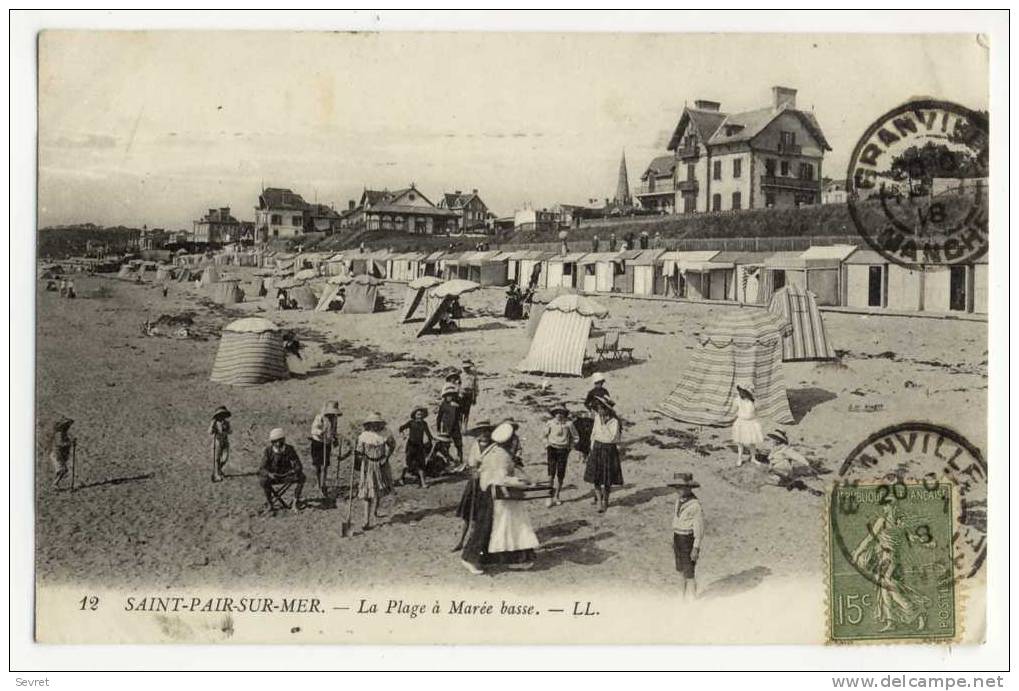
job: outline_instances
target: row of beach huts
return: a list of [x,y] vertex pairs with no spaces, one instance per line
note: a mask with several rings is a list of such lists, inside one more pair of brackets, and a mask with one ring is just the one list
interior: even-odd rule
[[[529,285],[533,280],[539,288],[570,288],[583,293],[608,293],[643,296],[666,296],[690,300],[767,305],[775,291],[786,285],[795,285],[813,292],[819,305],[908,312],[948,312],[988,313],[988,266],[985,258],[970,264],[912,270],[890,262],[874,251],[851,245],[814,246],[802,251],[752,252],[640,249],[611,252],[553,252],[524,249],[419,252],[361,251],[291,253],[271,252],[222,253],[214,256],[216,263],[301,270],[314,269],[319,275],[366,274],[393,281],[409,281],[422,276],[468,279],[485,286]],[[178,264],[208,260],[204,255],[178,256]]]

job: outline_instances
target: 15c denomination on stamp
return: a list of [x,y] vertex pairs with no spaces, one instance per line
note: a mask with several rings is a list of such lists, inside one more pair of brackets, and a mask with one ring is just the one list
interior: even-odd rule
[[835,486],[830,496],[828,531],[828,638],[833,643],[912,641],[950,642],[957,638],[959,617],[954,554],[954,486],[948,482],[909,482],[900,481]]

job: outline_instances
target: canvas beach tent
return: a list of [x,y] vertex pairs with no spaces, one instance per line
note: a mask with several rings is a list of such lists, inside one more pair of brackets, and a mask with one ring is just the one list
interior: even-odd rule
[[405,323],[411,320],[415,314],[424,304],[426,292],[437,285],[442,283],[442,279],[432,276],[422,276],[409,282],[405,293],[403,307],[401,317],[401,322]]
[[163,282],[168,281],[173,279],[173,270],[171,266],[167,265],[160,265],[156,270],[155,280]]
[[447,310],[452,302],[462,295],[480,288],[477,283],[462,279],[453,279],[442,283],[426,292],[426,321],[417,334],[417,338],[436,329],[442,316]]
[[555,299],[545,307],[527,355],[515,368],[521,371],[535,373],[581,376],[593,318],[604,318],[608,313],[606,308],[591,298],[578,295],[564,295]]
[[577,291],[571,288],[565,287],[559,287],[536,291],[532,299],[528,314],[527,335],[530,340],[533,337],[537,329],[546,306],[558,298],[565,295],[576,295]]
[[295,274],[295,278],[299,280],[307,280],[316,278],[320,275],[317,270],[312,268],[304,269],[299,271]]
[[136,272],[132,270],[132,267],[124,263],[119,269],[116,277],[119,279],[130,280],[134,280]]
[[217,283],[212,286],[212,297],[213,301],[219,304],[235,304],[243,302],[245,297],[244,291],[238,286],[239,279],[227,279]]
[[782,367],[783,336],[791,329],[789,323],[767,310],[744,308],[724,314],[707,326],[699,338],[699,345],[675,389],[656,410],[676,420],[699,425],[721,426],[731,424],[736,416],[736,383],[751,382],[755,390],[755,403],[758,416],[770,419],[773,423],[788,424],[794,422],[788,403]]
[[767,309],[772,313],[789,322],[791,329],[783,338],[783,361],[831,360],[837,356],[827,334],[822,317],[813,294],[797,286],[789,285],[775,292]]
[[220,275],[218,269],[214,266],[208,266],[203,271],[200,279],[199,280],[199,286],[204,288],[220,281]]
[[379,287],[384,282],[380,279],[367,274],[362,274],[351,277],[343,283],[345,287],[346,299],[342,310],[344,313],[363,314],[373,313],[381,310]]
[[310,287],[303,282],[287,290],[287,293],[290,300],[295,301],[300,309],[309,310],[314,310],[317,306],[319,301]]
[[224,328],[210,377],[210,381],[237,386],[249,386],[286,378],[289,374],[281,334],[275,324],[263,318],[249,317],[232,322]]

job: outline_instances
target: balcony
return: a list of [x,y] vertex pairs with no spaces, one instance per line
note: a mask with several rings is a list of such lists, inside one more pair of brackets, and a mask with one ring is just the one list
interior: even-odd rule
[[678,159],[686,159],[697,158],[699,155],[699,148],[697,144],[689,144],[681,148],[677,148],[675,153]]
[[678,190],[683,193],[696,193],[698,189],[698,183],[695,179],[693,180],[686,180],[680,181],[677,185]]
[[638,196],[646,195],[665,194],[674,194],[676,187],[671,179],[661,180],[651,183],[645,182],[635,191]]
[[778,153],[788,155],[802,155],[802,149],[801,145],[779,142],[778,147]]
[[766,175],[761,177],[761,183],[762,187],[771,187],[804,191],[819,192],[821,188],[820,182],[816,180],[808,180],[792,177],[770,176]]

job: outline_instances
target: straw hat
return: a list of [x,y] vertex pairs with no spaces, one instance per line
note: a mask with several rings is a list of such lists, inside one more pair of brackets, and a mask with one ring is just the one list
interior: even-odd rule
[[550,411],[553,416],[561,411],[564,415],[568,415],[569,411],[567,407],[563,404],[557,404],[552,407]]
[[788,445],[789,443],[788,437],[784,431],[780,429],[771,432],[766,435],[769,438],[784,445]]
[[500,444],[508,442],[512,437],[515,431],[512,423],[504,422],[494,428],[491,435],[492,441]]
[[284,440],[286,437],[284,430],[281,428],[275,428],[270,431],[269,438],[270,442],[280,440]]
[[692,473],[678,472],[679,473],[674,473],[673,480],[667,484],[670,486],[677,487],[688,487],[690,488],[701,487],[693,478]]
[[420,405],[412,409],[411,414],[411,418],[415,417],[418,412],[423,412],[427,417],[428,410],[427,406]]
[[592,383],[595,384],[606,381],[606,377],[602,373],[598,372],[593,374],[591,378]]
[[446,375],[445,379],[447,382],[460,381],[461,379],[459,372],[451,372],[450,374]]
[[333,400],[328,402],[327,402],[323,408],[322,413],[327,415],[331,414],[332,415],[342,416],[342,413],[340,409],[337,401]]
[[594,395],[592,398],[593,401],[606,407],[610,409],[614,409],[615,404],[613,400],[607,396],[603,395]]
[[454,395],[458,394],[458,389],[454,386],[448,384],[444,385],[441,391],[441,397],[444,397],[448,395]]
[[74,422],[71,418],[64,416],[59,417],[54,424],[54,429],[59,430],[68,428]]
[[365,418],[362,424],[365,425],[376,423],[384,423],[385,421],[379,412],[373,412],[366,418]]
[[232,414],[226,407],[221,405],[215,410],[211,419],[215,419],[221,416],[226,417],[230,417]]
[[494,429],[495,425],[491,421],[486,419],[481,420],[476,422],[473,427],[469,430],[469,434],[476,436],[481,431],[490,430]]
[[752,397],[755,393],[754,385],[752,381],[744,381],[736,384],[736,389],[749,393]]
[[462,364],[463,369],[473,369],[475,365],[475,363],[470,359],[465,359]]

